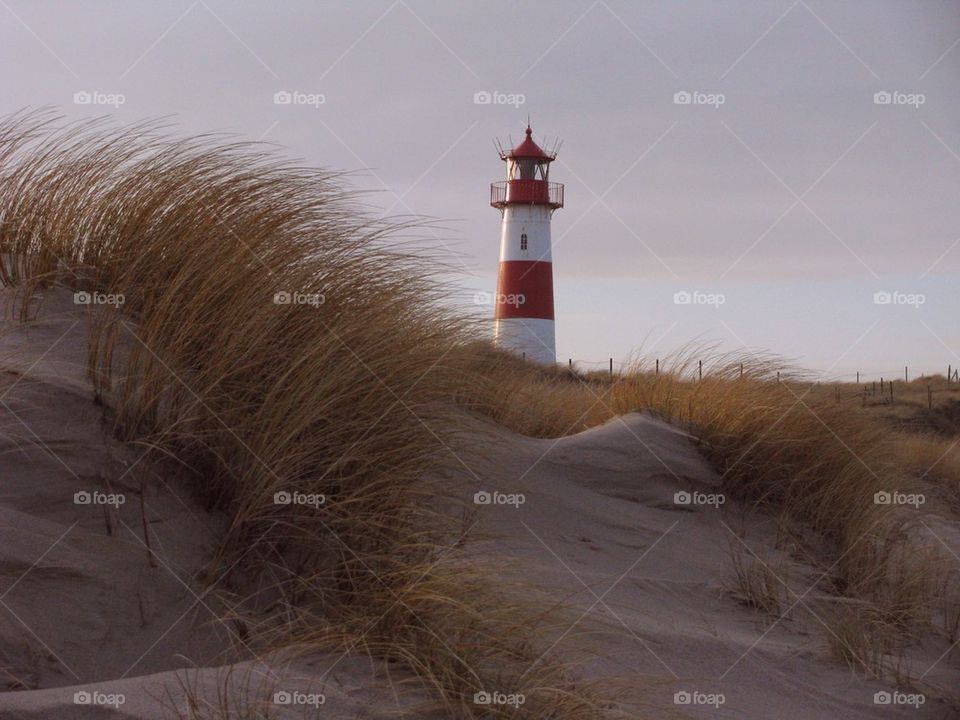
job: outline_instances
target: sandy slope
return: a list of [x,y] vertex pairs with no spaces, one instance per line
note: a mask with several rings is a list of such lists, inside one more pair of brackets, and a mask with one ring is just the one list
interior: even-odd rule
[[[323,718],[387,718],[422,698],[395,698],[368,660],[332,655],[291,662],[238,661],[236,630],[215,620],[220,609],[204,574],[222,520],[196,504],[183,477],[150,475],[138,461],[140,449],[111,440],[82,369],[85,357],[82,315],[65,295],[47,296],[41,321],[24,327],[8,322],[0,339],[0,449],[0,664],[5,691],[0,692],[0,718],[164,717],[164,706],[183,705],[182,684],[215,704],[218,691],[265,696],[282,689],[324,694]],[[449,477],[469,495],[481,491],[525,494],[523,506],[479,505],[482,525],[498,536],[475,550],[500,563],[505,573],[568,603],[579,623],[557,637],[556,653],[591,658],[584,669],[587,675],[622,679],[632,711],[653,718],[677,711],[694,716],[772,718],[940,717],[941,708],[931,701],[918,711],[875,706],[872,697],[884,684],[856,677],[826,657],[822,627],[801,607],[774,626],[725,591],[732,547],[742,540],[779,570],[801,594],[818,573],[775,548],[775,524],[734,508],[686,507],[673,503],[676,491],[716,492],[717,479],[687,434],[656,420],[637,414],[560,441],[525,439],[483,420],[474,420],[473,447],[459,453],[464,464]],[[725,694],[721,708],[673,705],[675,691]],[[75,492],[123,493],[126,502],[117,509],[74,503]],[[75,692],[122,694],[126,701],[117,709],[75,704]],[[276,706],[274,717],[303,717],[308,707]],[[155,559],[151,566],[144,540],[144,516]],[[826,601],[812,593],[804,599],[813,608]],[[177,668],[206,668],[179,674]]]
[[[552,441],[521,437],[478,419],[478,432],[487,438],[481,448],[461,458],[473,472],[458,473],[466,489],[525,494],[524,505],[481,505],[482,525],[499,535],[483,553],[498,556],[514,575],[575,607],[578,624],[557,643],[556,650],[589,650],[599,657],[588,664],[588,676],[621,678],[638,715],[646,705],[668,706],[693,717],[810,718],[948,717],[946,708],[930,698],[920,709],[875,705],[874,693],[895,688],[854,674],[828,657],[823,619],[833,600],[809,589],[822,572],[796,560],[788,543],[777,548],[777,526],[770,518],[746,513],[731,502],[720,507],[676,505],[673,495],[680,490],[715,494],[719,478],[697,452],[694,439],[675,427],[637,413],[574,436]],[[732,595],[732,547],[749,559],[754,552],[793,588],[785,607],[803,598],[784,620],[773,624]],[[722,693],[726,702],[716,706],[673,705],[674,692]],[[955,657],[942,660],[925,680],[951,688],[957,674]],[[935,645],[912,650],[914,669],[933,665],[944,649]],[[603,635],[584,631],[599,620],[607,627]]]
[[[323,714],[338,718],[380,718],[418,698],[397,699],[384,682],[375,679],[369,661],[333,654],[308,661],[230,664],[248,656],[233,626],[217,621],[222,611],[205,575],[223,519],[204,510],[191,495],[185,479],[169,472],[160,477],[138,461],[143,449],[115,442],[107,431],[103,408],[95,404],[84,369],[86,358],[84,317],[66,293],[46,296],[38,321],[25,326],[5,322],[0,342],[0,531],[0,718],[32,719],[115,717],[147,718],[174,717],[172,707],[183,707],[183,684],[216,705],[218,688],[232,687],[234,696],[271,697],[277,690],[303,693],[302,705],[272,707],[274,717],[302,718],[312,707],[309,695],[324,694]],[[125,696],[119,708],[75,704],[75,692]],[[82,491],[125,495],[121,505],[76,504],[74,494]],[[151,566],[144,538],[144,513],[155,560]],[[175,673],[176,668],[207,668],[197,672]],[[140,505],[141,480],[145,486],[143,514]]]

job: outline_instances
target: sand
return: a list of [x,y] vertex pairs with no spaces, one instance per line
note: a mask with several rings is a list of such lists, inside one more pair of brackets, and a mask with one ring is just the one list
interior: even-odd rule
[[[189,480],[173,471],[157,473],[139,461],[145,449],[111,439],[103,407],[96,404],[86,372],[85,318],[67,293],[47,294],[37,320],[25,326],[7,321],[0,335],[0,430],[0,682],[0,718],[176,718],[175,707],[185,708],[185,688],[215,707],[219,688],[231,687],[233,697],[269,697],[276,692],[300,692],[291,706],[275,705],[272,717],[304,717],[323,696],[324,716],[381,718],[418,700],[416,696],[398,699],[367,660],[331,653],[293,662],[274,657],[234,663],[235,658],[251,656],[234,627],[218,619],[224,614],[206,574],[224,518],[205,510],[190,493]],[[76,504],[75,493],[101,493],[102,504]],[[75,694],[84,692],[101,705],[77,704]],[[147,521],[150,551],[144,539],[144,515]],[[145,488],[141,512],[141,480]]]
[[[719,478],[698,453],[695,439],[676,427],[642,414],[633,414],[574,436],[555,440],[525,438],[478,419],[478,431],[490,438],[485,450],[463,458],[479,477],[492,479],[482,490],[525,495],[522,506],[481,505],[484,526],[499,535],[483,553],[501,556],[507,570],[571,604],[583,619],[556,647],[596,653],[587,667],[587,677],[619,678],[628,688],[626,703],[638,714],[651,706],[672,708],[691,717],[812,719],[817,718],[948,717],[945,706],[929,697],[919,709],[874,704],[875,693],[895,692],[891,684],[855,673],[829,657],[824,622],[837,600],[810,588],[824,571],[797,560],[795,548],[778,541],[778,522],[760,513],[747,512],[735,503],[684,505],[674,503],[676,492],[716,494]],[[746,606],[733,590],[732,552],[737,551],[750,561],[755,553],[794,591],[784,591],[784,610],[803,598],[779,623]],[[936,662],[948,646],[931,640],[928,646],[910,649],[913,671],[934,667],[924,680],[930,687],[952,688],[956,678],[956,656]],[[723,705],[675,705],[674,694],[683,692],[705,696],[723,694]],[[577,634],[592,623],[603,623],[609,632]]]
[[[566,439],[544,440],[521,437],[480,418],[467,418],[473,442],[456,450],[462,463],[446,478],[469,498],[484,491],[509,504],[477,504],[482,529],[494,535],[473,550],[501,567],[504,575],[566,604],[576,623],[555,635],[554,654],[585,659],[584,676],[618,680],[628,712],[650,717],[805,718],[944,717],[944,707],[931,697],[918,709],[874,704],[875,693],[894,690],[889,684],[853,672],[830,658],[819,619],[834,600],[808,588],[823,570],[802,562],[788,542],[779,542],[776,520],[727,502],[719,506],[676,504],[676,492],[699,493],[708,500],[718,492],[719,479],[687,433],[649,416],[635,414]],[[7,320],[0,336],[0,479],[0,644],[3,690],[0,694],[0,718],[173,718],[188,694],[215,707],[219,697],[298,692],[301,705],[274,705],[274,717],[304,717],[323,694],[322,718],[392,718],[424,699],[413,693],[397,698],[374,662],[333,653],[289,662],[277,656],[246,659],[235,628],[218,620],[222,608],[206,574],[224,519],[200,506],[189,489],[190,479],[172,470],[158,473],[139,461],[144,448],[111,439],[104,408],[95,402],[87,376],[84,313],[66,294],[49,294],[36,321],[24,326]],[[767,561],[803,600],[778,623],[744,604],[730,588],[732,547]],[[956,674],[955,656],[936,664],[924,681],[947,688]],[[123,494],[114,506],[76,503],[76,493]],[[913,652],[914,668],[931,666],[944,649],[933,644]],[[685,693],[702,704],[675,704],[675,693]],[[89,696],[104,704],[81,704]]]

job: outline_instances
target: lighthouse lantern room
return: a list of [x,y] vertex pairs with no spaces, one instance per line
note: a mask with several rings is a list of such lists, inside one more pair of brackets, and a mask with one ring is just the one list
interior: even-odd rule
[[556,156],[556,151],[544,152],[533,139],[529,124],[523,141],[508,152],[501,151],[500,156],[506,165],[506,180],[491,184],[491,205],[501,211],[500,260],[496,295],[494,302],[494,341],[500,346],[532,361],[551,364],[556,362],[551,244],[551,219],[553,211],[563,206],[563,185],[549,181],[549,166]]

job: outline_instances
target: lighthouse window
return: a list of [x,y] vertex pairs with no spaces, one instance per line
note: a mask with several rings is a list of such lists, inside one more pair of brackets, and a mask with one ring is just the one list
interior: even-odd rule
[[522,251],[526,251],[528,246],[528,239],[526,233],[522,233],[520,237],[520,248]]

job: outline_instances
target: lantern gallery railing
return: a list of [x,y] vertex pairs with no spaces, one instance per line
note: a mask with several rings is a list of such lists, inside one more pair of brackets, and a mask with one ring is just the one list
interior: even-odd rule
[[564,184],[530,179],[516,179],[514,180],[496,182],[491,184],[490,193],[490,203],[494,208],[504,208],[508,203],[549,205],[552,209],[563,208]]

